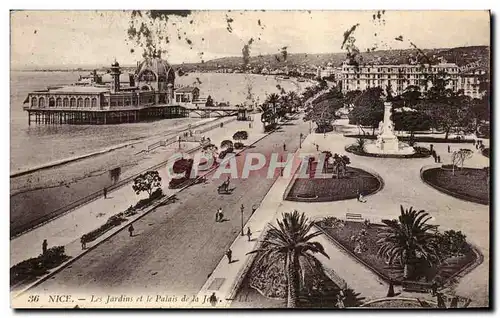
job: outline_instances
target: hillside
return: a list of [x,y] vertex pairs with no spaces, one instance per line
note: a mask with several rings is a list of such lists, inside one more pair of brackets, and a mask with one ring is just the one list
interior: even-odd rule
[[[286,61],[278,61],[278,57],[281,60],[282,56],[272,55],[254,56],[250,58],[250,66],[265,66],[273,68],[277,68],[285,66],[321,66],[331,62],[335,66],[340,66],[346,57],[346,53],[309,54],[303,53],[298,54],[289,54]],[[474,62],[478,62],[484,70],[489,70],[490,50],[489,46],[471,46],[469,47],[446,48],[434,49],[424,49],[422,50],[429,59],[436,60],[440,57],[444,58],[451,63],[455,63],[459,66],[467,65]],[[417,49],[408,49],[404,50],[385,50],[361,53],[363,62],[370,64],[372,63],[387,64],[399,64],[408,63],[410,59],[418,56]],[[243,63],[242,57],[233,56],[215,59],[201,63],[193,63],[178,65],[187,70],[192,68],[207,69],[214,69],[218,66],[230,68],[240,67]]]

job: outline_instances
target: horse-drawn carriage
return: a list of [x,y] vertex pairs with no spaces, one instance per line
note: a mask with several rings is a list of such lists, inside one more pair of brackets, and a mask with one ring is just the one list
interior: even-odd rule
[[217,189],[218,193],[221,194],[225,194],[230,193],[229,188],[230,183],[229,178],[221,184]]

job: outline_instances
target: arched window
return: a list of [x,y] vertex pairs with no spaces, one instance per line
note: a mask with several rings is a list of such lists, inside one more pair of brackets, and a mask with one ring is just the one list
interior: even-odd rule
[[69,100],[67,97],[63,99],[63,107],[69,107]]
[[50,99],[49,97],[49,107],[54,107],[55,105],[55,100],[52,96]]
[[40,97],[38,103],[39,107],[45,107],[45,101],[44,97]]
[[130,106],[130,100],[131,99],[127,98],[125,100],[125,106]]
[[76,98],[72,97],[74,98],[71,98],[70,103],[70,107],[76,107]]
[[58,107],[62,107],[62,100],[59,96],[56,100],[56,106]]
[[85,98],[84,103],[85,107],[88,108],[90,107],[90,98]]
[[82,108],[83,106],[83,98],[79,97],[81,98],[78,98],[77,102],[77,106],[78,108]]
[[94,96],[94,98],[92,98],[91,103],[92,108],[93,107],[97,107],[97,100]]
[[38,104],[38,102],[37,97],[32,97],[31,102],[31,106],[37,106]]

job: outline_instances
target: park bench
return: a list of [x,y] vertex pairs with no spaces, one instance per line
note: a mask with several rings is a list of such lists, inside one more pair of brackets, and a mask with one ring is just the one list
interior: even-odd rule
[[402,286],[404,291],[426,293],[430,291],[431,289],[432,284],[428,283],[419,282],[413,281],[403,281]]
[[362,215],[357,213],[346,213],[346,220],[353,221],[363,221]]

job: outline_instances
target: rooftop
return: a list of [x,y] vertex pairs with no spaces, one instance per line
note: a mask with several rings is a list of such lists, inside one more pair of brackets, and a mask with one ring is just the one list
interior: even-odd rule
[[105,88],[89,86],[64,86],[59,88],[53,89],[51,89],[50,92],[59,93],[57,92],[64,93],[104,93],[109,92],[109,89]]

